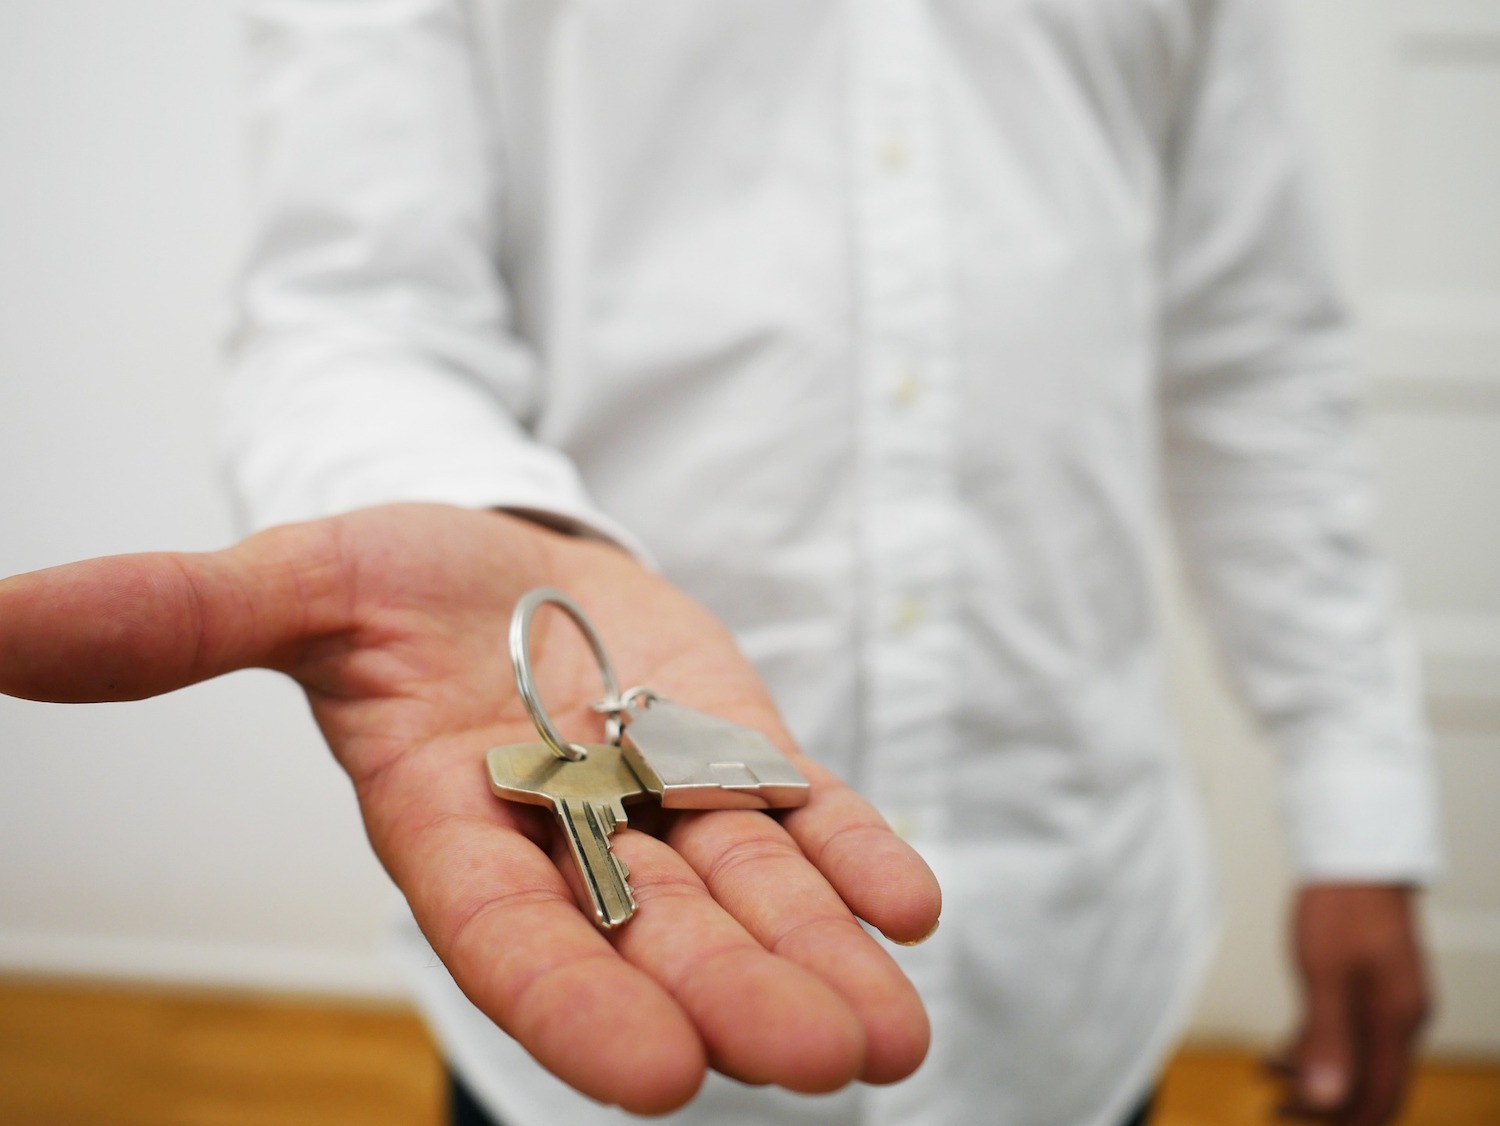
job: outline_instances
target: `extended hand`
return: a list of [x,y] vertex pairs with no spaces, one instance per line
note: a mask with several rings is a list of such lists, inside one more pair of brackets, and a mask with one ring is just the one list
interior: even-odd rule
[[[554,1073],[591,1097],[644,1113],[669,1110],[692,1098],[709,1066],[741,1081],[823,1092],[853,1081],[892,1082],[914,1071],[926,1051],[929,1025],[916,993],[885,951],[859,927],[856,914],[898,942],[919,939],[936,925],[940,895],[929,870],[861,798],[795,750],[758,678],[712,615],[616,549],[551,533],[504,514],[407,504],[270,530],[223,552],[199,555],[152,554],[95,560],[0,581],[0,691],[58,701],[136,699],[253,665],[279,669],[303,685],[327,742],[353,781],[370,840],[431,943],[468,997]],[[548,814],[491,797],[481,764],[487,747],[536,739],[515,687],[504,641],[512,606],[527,589],[543,584],[562,588],[588,609],[624,678],[771,735],[814,785],[808,805],[775,818],[749,810],[677,815],[662,821],[661,839],[625,828],[611,842],[630,870],[640,910],[628,925],[605,936],[579,911]],[[566,618],[539,615],[532,648],[541,692],[563,732],[597,738],[598,671]]]
[[1417,1036],[1429,1010],[1421,948],[1415,932],[1410,889],[1396,884],[1313,884],[1301,890],[1296,903],[1293,939],[1304,998],[1304,1021],[1294,1046],[1276,1066],[1288,1082],[1286,1113],[1349,1126],[1380,1126],[1395,1119],[1410,1076]]

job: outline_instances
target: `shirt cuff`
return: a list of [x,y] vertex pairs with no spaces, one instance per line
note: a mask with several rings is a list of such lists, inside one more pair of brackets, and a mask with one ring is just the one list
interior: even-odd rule
[[1425,751],[1408,763],[1372,762],[1369,755],[1299,755],[1288,767],[1282,780],[1282,801],[1294,867],[1303,881],[1432,883],[1440,874],[1443,862],[1436,788]]
[[297,363],[245,364],[228,385],[223,441],[225,460],[242,527],[251,530],[334,515],[385,504],[419,502],[446,504],[467,508],[509,510],[567,530],[618,545],[649,567],[655,565],[643,542],[594,505],[570,458],[525,432],[482,387],[436,368],[381,359],[358,366],[335,355],[321,367],[304,356]]

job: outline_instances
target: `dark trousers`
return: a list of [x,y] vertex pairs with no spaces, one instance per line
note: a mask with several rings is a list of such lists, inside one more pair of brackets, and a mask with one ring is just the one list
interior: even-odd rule
[[449,1071],[449,1126],[503,1126],[500,1122],[487,1112],[477,1101],[455,1072]]
[[[450,1126],[504,1126],[482,1108],[457,1076],[450,1072]],[[1150,1120],[1155,1094],[1154,1090],[1145,1098],[1137,1109],[1123,1121],[1122,1126],[1147,1126]]]

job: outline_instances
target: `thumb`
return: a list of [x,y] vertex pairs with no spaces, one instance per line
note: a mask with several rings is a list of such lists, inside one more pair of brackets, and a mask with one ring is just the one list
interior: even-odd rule
[[1297,1101],[1306,1110],[1321,1113],[1337,1110],[1348,1100],[1353,1089],[1355,1052],[1352,1004],[1346,975],[1326,972],[1310,976],[1306,982],[1306,1009],[1302,1033],[1294,1053],[1294,1088]]
[[286,667],[311,640],[342,628],[344,614],[336,537],[326,528],[313,524],[273,529],[225,551],[199,554],[155,553],[99,558],[0,580],[0,692],[32,699],[65,702],[138,699],[169,691],[236,669],[258,665]]

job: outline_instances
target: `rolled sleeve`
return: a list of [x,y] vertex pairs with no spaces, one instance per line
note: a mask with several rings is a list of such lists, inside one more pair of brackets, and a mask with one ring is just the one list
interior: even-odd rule
[[1173,150],[1172,223],[1168,237],[1163,398],[1166,484],[1187,571],[1201,595],[1233,680],[1283,753],[1283,804],[1295,866],[1304,878],[1420,881],[1432,878],[1440,864],[1438,817],[1427,733],[1411,645],[1400,625],[1391,572],[1369,545],[1373,500],[1370,468],[1356,436],[1356,400],[1347,328],[1308,191],[1298,130],[1278,92],[1285,89],[1273,6],[1263,0],[1219,0],[1205,20],[1203,64],[1186,95]]
[[226,469],[246,524],[258,527],[403,500],[524,510],[641,551],[631,534],[596,508],[567,457],[534,439],[528,428],[545,393],[538,356],[515,331],[511,304],[497,267],[503,168],[483,108],[469,11],[460,0],[252,0],[243,6],[248,53],[252,232],[237,301],[222,433]]

